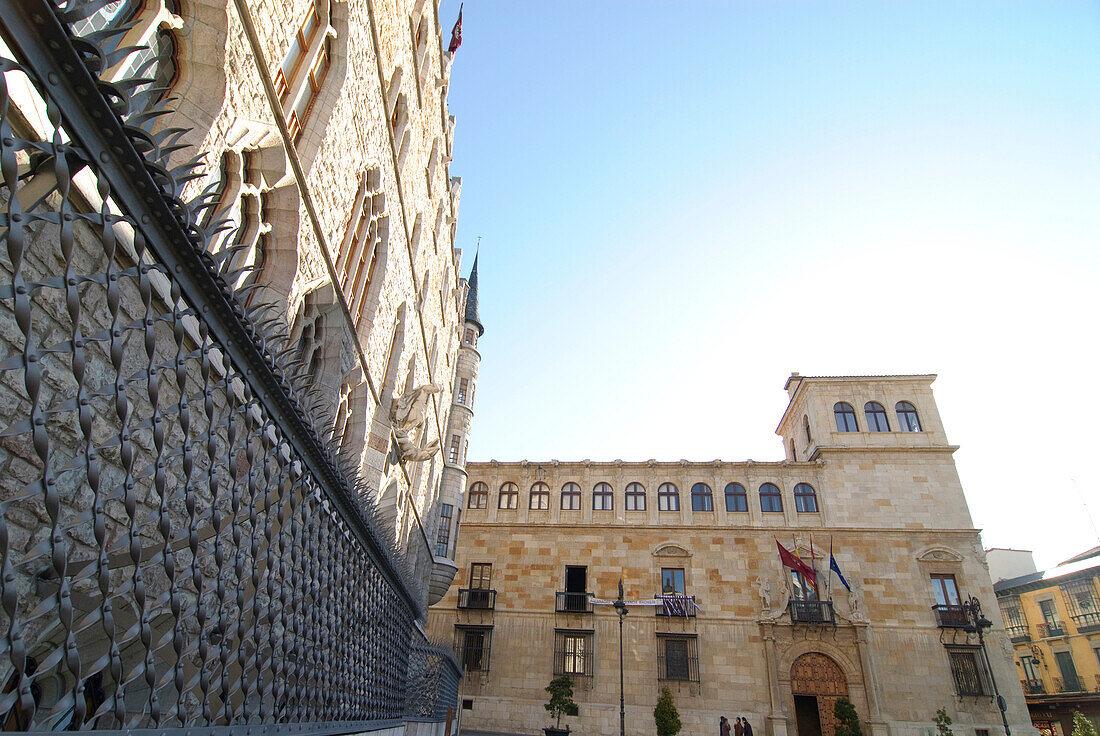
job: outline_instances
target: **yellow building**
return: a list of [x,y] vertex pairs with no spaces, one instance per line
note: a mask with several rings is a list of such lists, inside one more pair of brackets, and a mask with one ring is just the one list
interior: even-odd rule
[[994,586],[1006,629],[1014,648],[1016,663],[1033,723],[1041,732],[1050,736],[1067,736],[1071,732],[1073,712],[1079,710],[1096,723],[1100,722],[1100,547],[1096,547],[1049,570],[1027,574],[999,581]]
[[[982,638],[968,628],[963,604],[973,595],[993,611],[995,598],[979,537],[970,515],[930,386],[936,376],[805,377],[794,374],[785,385],[791,399],[777,430],[788,456],[782,462],[534,461],[472,463],[456,554],[457,583],[429,613],[429,634],[452,641],[467,672],[462,685],[462,731],[534,734],[549,724],[544,688],[555,675],[569,674],[576,684],[579,715],[562,720],[581,734],[620,733],[620,619],[606,601],[617,597],[621,578],[626,599],[651,604],[630,606],[621,627],[626,732],[652,733],[654,705],[662,686],[672,689],[686,734],[717,733],[719,717],[747,717],[757,736],[832,736],[834,702],[843,695],[853,702],[869,736],[925,736],[939,707],[951,716],[957,736],[1005,733],[996,700],[997,684],[1006,701],[1007,721],[1016,736],[1032,732],[1003,627],[995,622]],[[816,569],[817,591],[780,562],[777,540]],[[830,572],[829,543],[850,590]]]

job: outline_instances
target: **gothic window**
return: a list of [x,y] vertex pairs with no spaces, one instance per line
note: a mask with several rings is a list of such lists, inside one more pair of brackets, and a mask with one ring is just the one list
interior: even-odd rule
[[838,432],[858,432],[858,427],[856,417],[853,407],[846,402],[839,402],[834,405],[834,415]]
[[771,512],[780,513],[783,511],[781,494],[779,488],[775,485],[771,483],[763,483],[759,489],[760,503],[762,512]]
[[581,490],[579,485],[573,482],[568,482],[563,485],[561,493],[561,510],[580,510],[581,506]]
[[796,511],[800,513],[814,513],[818,512],[816,493],[811,485],[804,483],[799,483],[794,488],[794,495]]
[[325,316],[320,310],[315,300],[315,293],[311,293],[304,298],[294,325],[299,326],[298,349],[298,360],[310,376],[319,377],[322,371],[325,343]]
[[646,511],[646,493],[645,489],[640,483],[632,482],[627,485],[625,491],[625,509],[628,511]]
[[865,404],[865,417],[867,422],[868,430],[872,432],[890,432],[887,414],[883,406],[877,402],[872,401]]
[[453,506],[449,504],[441,504],[440,518],[437,533],[437,543],[435,553],[437,557],[448,557],[451,523],[453,516]]
[[512,510],[518,508],[518,487],[515,483],[507,482],[501,485],[499,493],[499,499],[498,508],[503,509],[508,509]]
[[600,482],[594,487],[593,494],[593,510],[613,510],[613,491],[611,486],[604,482]]
[[805,414],[803,417],[803,425],[807,444],[812,443],[812,437],[809,423],[808,418]]
[[658,679],[668,681],[699,682],[699,666],[697,642],[697,636],[681,634],[670,635],[658,634],[657,639],[658,669]]
[[468,509],[484,509],[487,507],[488,493],[488,486],[483,482],[476,482],[470,488],[468,494]]
[[727,512],[748,512],[747,493],[744,487],[738,483],[729,483],[724,490],[726,509]]
[[281,103],[289,134],[295,143],[299,141],[307,118],[319,96],[321,88],[331,64],[333,30],[329,24],[331,10],[328,4],[318,0],[310,9],[296,31],[289,48],[275,76],[274,84]]
[[548,485],[542,482],[537,482],[531,486],[530,492],[529,508],[533,510],[549,510],[550,489]]
[[658,489],[658,511],[679,511],[680,507],[678,489],[674,484],[666,482],[661,484]]
[[713,511],[713,506],[712,489],[706,483],[697,483],[692,486],[691,495],[692,510],[701,512],[706,511]]
[[335,265],[341,289],[356,326],[370,309],[373,295],[372,287],[377,281],[377,271],[384,253],[385,219],[382,214],[385,207],[385,197],[381,189],[381,177],[378,169],[370,169],[363,173],[352,211]]
[[[267,202],[270,190],[258,165],[259,150],[224,150],[212,185],[218,196],[218,206],[208,213],[204,227],[208,227],[215,217],[224,220],[227,226],[212,238],[208,246],[211,253],[216,255],[231,247],[235,249],[229,263],[222,264],[221,268],[233,286],[238,289],[259,281],[268,256],[270,235],[272,228]],[[248,298],[254,300],[254,291]]]
[[895,407],[901,431],[910,432],[918,432],[922,431],[917,411],[914,405],[907,401],[899,401]]

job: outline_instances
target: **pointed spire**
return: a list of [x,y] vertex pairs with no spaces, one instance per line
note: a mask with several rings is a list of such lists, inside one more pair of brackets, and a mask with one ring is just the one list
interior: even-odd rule
[[475,257],[468,281],[469,288],[466,301],[465,314],[464,318],[466,322],[471,323],[477,327],[479,337],[485,332],[480,320],[478,304],[478,253],[475,253]]

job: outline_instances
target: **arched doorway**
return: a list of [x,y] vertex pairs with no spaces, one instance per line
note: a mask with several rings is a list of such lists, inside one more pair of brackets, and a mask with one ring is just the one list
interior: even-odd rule
[[836,700],[840,697],[849,695],[847,681],[839,665],[828,656],[817,652],[811,652],[802,655],[796,659],[791,668],[791,689],[795,704],[797,736],[834,736],[836,723],[833,713]]

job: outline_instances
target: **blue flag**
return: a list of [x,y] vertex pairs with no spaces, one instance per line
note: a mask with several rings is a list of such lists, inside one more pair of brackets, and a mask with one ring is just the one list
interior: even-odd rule
[[832,543],[830,543],[830,570],[836,574],[840,581],[849,592],[851,591],[850,585],[848,584],[843,575],[835,558],[832,553]]

